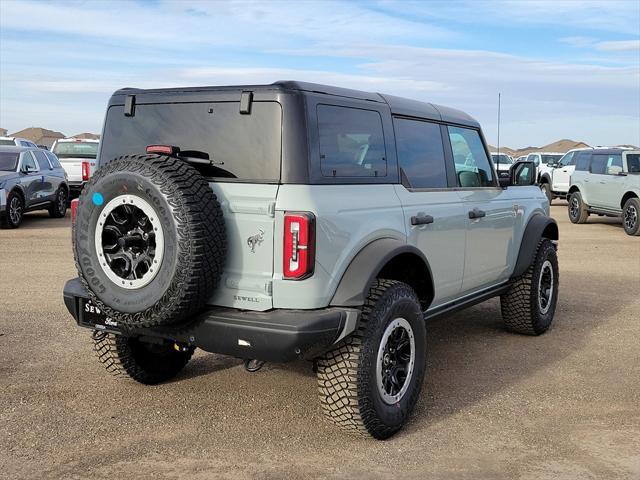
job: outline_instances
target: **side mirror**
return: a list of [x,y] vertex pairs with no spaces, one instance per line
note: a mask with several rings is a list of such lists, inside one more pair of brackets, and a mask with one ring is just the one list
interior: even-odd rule
[[530,186],[536,184],[536,164],[532,161],[523,161],[517,162],[510,167],[510,174],[509,183],[513,186]]
[[34,171],[36,170],[27,165],[23,166],[21,170],[22,170],[23,173],[28,174],[32,172],[36,172]]
[[620,175],[623,171],[622,166],[612,165],[607,167],[606,173],[610,175]]

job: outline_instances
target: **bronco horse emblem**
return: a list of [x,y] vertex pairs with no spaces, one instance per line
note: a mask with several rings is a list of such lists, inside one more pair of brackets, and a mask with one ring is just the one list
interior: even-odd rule
[[255,248],[257,245],[261,245],[264,239],[264,230],[260,229],[259,228],[260,233],[249,237],[247,240],[247,244],[250,248],[251,249],[251,253],[255,253]]

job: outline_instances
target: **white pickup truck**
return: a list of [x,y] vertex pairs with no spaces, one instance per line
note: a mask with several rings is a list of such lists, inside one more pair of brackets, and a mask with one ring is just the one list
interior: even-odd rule
[[97,156],[100,140],[71,138],[57,140],[52,147],[52,151],[58,158],[68,177],[68,182],[70,190],[70,198],[77,197],[85,184],[89,179],[97,168]]

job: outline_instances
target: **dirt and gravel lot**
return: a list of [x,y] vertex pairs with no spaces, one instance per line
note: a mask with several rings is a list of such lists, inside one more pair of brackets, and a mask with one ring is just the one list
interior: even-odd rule
[[70,218],[55,220],[44,214],[29,214],[20,229],[0,233],[0,478],[120,478],[261,479],[300,478],[589,479],[640,478],[640,238],[628,237],[615,220],[595,217],[586,225],[569,224],[564,203],[559,202],[551,211],[560,224],[561,295],[554,325],[546,335],[534,338],[506,333],[502,327],[497,299],[449,317],[428,323],[428,366],[423,393],[409,425],[397,436],[385,442],[348,437],[323,420],[316,396],[315,378],[307,362],[284,365],[267,364],[259,373],[246,373],[239,360],[198,352],[183,374],[172,383],[151,387],[108,376],[93,356],[89,332],[76,327],[63,306],[61,292],[65,280],[75,275],[70,246]]

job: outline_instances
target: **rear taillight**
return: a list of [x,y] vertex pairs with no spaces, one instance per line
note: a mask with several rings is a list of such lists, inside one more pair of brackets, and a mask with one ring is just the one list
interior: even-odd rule
[[77,214],[77,210],[79,201],[80,200],[76,198],[71,201],[71,218],[72,224],[75,223],[76,218]]
[[158,154],[165,155],[174,156],[180,153],[180,148],[175,146],[167,145],[148,145],[146,148],[146,153],[151,154]]
[[85,161],[83,161],[81,165],[82,171],[82,180],[84,181],[88,181],[90,177],[90,167],[89,162]]
[[315,256],[315,216],[307,212],[286,212],[284,218],[284,238],[283,275],[285,279],[300,280],[308,277],[312,275],[314,270]]

